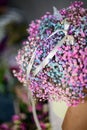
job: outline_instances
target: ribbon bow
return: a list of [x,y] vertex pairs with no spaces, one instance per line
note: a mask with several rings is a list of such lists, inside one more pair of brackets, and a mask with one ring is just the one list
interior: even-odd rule
[[[55,47],[53,49],[48,55],[41,63],[42,64],[38,65],[36,69],[34,70],[33,75],[36,76],[39,72],[40,71],[49,63],[50,59],[52,59],[54,55],[55,55],[58,50],[58,47],[61,47],[66,40],[66,42],[68,45],[71,44],[73,45],[74,43],[74,37],[72,35],[68,35],[67,33],[70,25],[65,19],[64,24],[64,30],[60,29],[58,29],[49,36],[46,40],[50,39],[50,38],[58,32],[61,31],[63,31],[65,35],[63,39],[57,43]],[[30,75],[30,71],[31,71],[35,58],[35,54],[37,49],[36,48],[32,55],[31,59],[27,68],[27,80],[29,75]]]

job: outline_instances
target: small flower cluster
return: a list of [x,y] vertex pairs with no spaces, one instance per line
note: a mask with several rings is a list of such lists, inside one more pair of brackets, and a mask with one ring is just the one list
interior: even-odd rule
[[27,124],[23,122],[24,118],[23,120],[24,117],[21,117],[26,115],[22,114],[21,116],[19,115],[13,115],[12,120],[12,122],[8,123],[4,123],[0,124],[0,130],[17,130],[18,129],[23,130],[27,130]]
[[[56,13],[52,14],[48,12],[40,19],[32,22],[30,25],[28,30],[29,34],[28,40],[24,42],[24,47],[18,52],[18,56],[16,57],[18,65],[19,65],[19,72],[14,71],[14,75],[18,78],[20,82],[26,84],[26,78],[27,68],[30,61],[32,55],[36,47],[36,53],[34,63],[33,65],[29,76],[30,86],[29,86],[33,93],[33,95],[40,99],[57,100],[55,101],[61,100],[65,101],[68,105],[77,105],[80,101],[80,99],[82,99],[86,96],[83,92],[83,88],[87,88],[87,10],[83,8],[83,2],[77,1],[73,2],[68,8],[57,11],[56,9]],[[70,45],[70,41],[65,41],[63,45],[59,47],[57,52],[52,59],[51,58],[49,62],[36,76],[32,76],[34,71],[48,55],[50,52],[56,45],[56,44],[64,38],[65,34],[63,31],[65,26],[66,26],[66,22],[64,21],[66,21],[70,24],[68,29],[67,31],[67,35],[71,35],[74,39],[74,43]],[[52,37],[49,36],[53,33],[55,34],[51,36]],[[59,29],[61,31],[56,31]]]
[[[12,121],[11,119],[10,123],[4,123],[0,124],[0,130],[36,130],[36,128],[33,117],[32,116],[32,108],[31,106],[27,106],[25,103],[21,102],[22,104],[22,113],[17,114],[19,115],[13,115],[12,117]],[[50,124],[48,114],[49,116],[48,111],[48,106],[47,102],[38,102],[40,103],[36,103],[36,109],[38,116],[39,121],[40,119],[40,125],[42,129],[43,130],[49,130],[51,129],[51,125]],[[21,111],[21,106],[20,109]]]

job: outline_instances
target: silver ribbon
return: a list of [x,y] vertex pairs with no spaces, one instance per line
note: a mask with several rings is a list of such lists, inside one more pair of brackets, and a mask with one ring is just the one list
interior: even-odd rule
[[56,16],[57,20],[62,20],[64,18],[62,16],[55,6],[53,8],[53,15]]
[[32,55],[31,59],[27,68],[27,70],[26,74],[27,74],[26,78],[27,82],[26,86],[28,95],[28,99],[30,103],[31,101],[32,109],[33,117],[36,125],[38,129],[38,130],[42,130],[37,116],[35,104],[32,94],[32,93],[29,87],[29,80],[28,79],[30,75],[30,70],[31,72],[32,66],[33,64],[35,59],[36,51],[37,48],[36,48]]
[[38,65],[36,69],[33,73],[34,76],[36,76],[40,70],[41,70],[49,63],[50,59],[52,59],[54,55],[55,55],[58,50],[58,46],[59,47],[63,44],[66,39],[66,35],[61,41],[57,43],[57,44],[54,48],[48,55],[41,63],[42,64]]
[[[40,71],[46,66],[56,53],[58,51],[58,47],[61,47],[64,43],[66,40],[67,44],[72,44],[73,46],[74,42],[74,37],[72,35],[68,35],[67,32],[68,29],[70,25],[65,19],[64,24],[64,30],[60,29],[58,29],[49,36],[46,40],[47,40],[58,32],[61,31],[63,31],[65,33],[65,37],[60,41],[59,41],[55,47],[53,49],[48,55],[41,63],[42,64],[38,65],[36,69],[34,70],[33,75],[36,76],[39,72]],[[32,68],[33,63],[34,63],[35,58],[36,48],[32,56],[28,66],[27,69],[27,78],[30,74],[30,72]]]
[[36,51],[37,48],[36,48],[32,55],[31,59],[27,67],[27,80],[28,80],[30,73],[31,70],[35,59]]

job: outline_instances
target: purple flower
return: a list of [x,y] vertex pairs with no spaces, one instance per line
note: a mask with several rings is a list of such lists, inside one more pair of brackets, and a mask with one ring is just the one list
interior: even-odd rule
[[43,130],[46,130],[46,126],[45,123],[41,122],[40,121],[40,125]]
[[10,130],[7,124],[4,123],[0,125],[0,130]]
[[12,120],[13,122],[18,121],[20,120],[20,116],[18,115],[14,115],[12,118]]

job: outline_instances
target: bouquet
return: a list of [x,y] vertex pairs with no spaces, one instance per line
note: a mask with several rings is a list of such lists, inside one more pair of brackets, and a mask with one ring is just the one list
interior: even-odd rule
[[28,84],[28,88],[32,91],[33,96],[39,99],[40,100],[53,100],[57,101],[62,100],[66,102],[68,106],[75,105],[76,105],[87,95],[83,93],[83,89],[87,87],[87,9],[83,8],[83,2],[77,1],[73,2],[68,8],[59,10],[59,12],[54,6],[53,9],[53,13],[52,15],[49,11],[43,16],[39,19],[31,22],[29,26],[28,31],[29,35],[27,40],[23,43],[23,48],[18,51],[18,54],[16,58],[18,64],[19,70],[20,71],[13,71],[15,76],[17,77],[19,81],[23,83],[24,85]]

